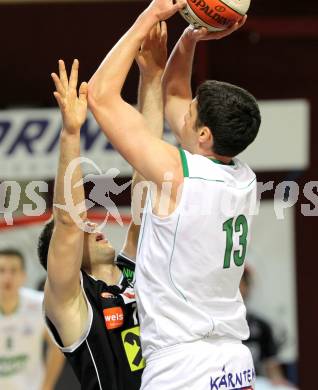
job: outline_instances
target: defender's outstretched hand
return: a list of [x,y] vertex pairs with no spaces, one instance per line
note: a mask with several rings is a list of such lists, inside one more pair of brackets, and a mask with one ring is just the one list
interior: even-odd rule
[[201,40],[218,40],[223,38],[231,34],[240,28],[244,25],[247,19],[247,15],[245,15],[241,21],[237,22],[233,25],[225,30],[221,31],[213,32],[209,32],[206,28],[202,28],[196,29],[192,26],[187,27],[184,32],[184,36],[185,36],[197,42]]
[[66,72],[65,65],[63,60],[59,60],[59,77],[56,73],[52,73],[51,76],[55,84],[56,90],[54,95],[60,108],[63,120],[63,129],[70,133],[78,133],[86,118],[87,112],[87,83],[85,82],[81,83],[78,95],[77,91],[79,60],[75,59],[72,66],[70,77],[69,80]]
[[142,77],[146,77],[151,78],[162,75],[166,65],[167,59],[167,27],[166,22],[162,21],[157,23],[152,29],[144,41],[139,52],[136,57],[136,60]]
[[186,0],[153,0],[146,11],[149,10],[147,11],[153,12],[158,21],[166,20],[172,16],[177,12],[186,6]]

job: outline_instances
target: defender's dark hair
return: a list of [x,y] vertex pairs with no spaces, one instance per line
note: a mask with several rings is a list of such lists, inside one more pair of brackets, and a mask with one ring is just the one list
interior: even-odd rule
[[47,270],[47,260],[49,248],[50,243],[54,227],[54,221],[53,219],[45,225],[41,233],[40,234],[38,241],[38,245],[37,249],[39,260],[44,269]]
[[3,248],[5,249],[0,249],[0,256],[7,256],[18,257],[20,260],[21,266],[24,271],[25,269],[25,260],[23,255],[19,250],[11,248]]
[[198,111],[197,126],[207,126],[211,130],[214,140],[213,151],[217,154],[224,156],[233,157],[242,152],[255,138],[258,132],[261,122],[261,117],[258,105],[255,98],[247,91],[239,87],[223,82],[210,80],[201,84],[197,90]]

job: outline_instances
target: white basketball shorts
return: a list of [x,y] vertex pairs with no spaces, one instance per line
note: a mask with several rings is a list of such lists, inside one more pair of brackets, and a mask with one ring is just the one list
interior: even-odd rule
[[146,367],[143,374],[142,381],[141,390],[242,390],[253,390],[255,381],[255,372],[251,354],[248,348],[239,341],[228,339],[222,339],[216,340],[204,339],[193,342],[180,344],[154,352],[147,361]]

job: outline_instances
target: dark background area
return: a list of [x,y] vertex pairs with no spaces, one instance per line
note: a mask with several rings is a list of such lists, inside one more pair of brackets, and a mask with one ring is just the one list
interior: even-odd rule
[[[62,57],[69,65],[74,57],[80,60],[80,78],[87,81],[110,48],[127,29],[145,6],[145,2],[87,2],[89,3],[26,4],[0,5],[0,45],[1,49],[0,72],[1,78],[0,109],[20,106],[41,107],[55,106],[53,95],[53,84],[50,79],[50,73],[57,70],[57,60]],[[237,84],[247,89],[260,99],[307,98],[311,104],[311,131],[310,166],[307,171],[299,173],[298,180],[302,190],[306,182],[318,180],[316,168],[318,164],[318,92],[318,2],[314,0],[299,1],[293,0],[270,1],[252,0],[248,21],[242,30],[225,40],[202,43],[198,46],[193,81],[194,88],[201,80],[208,78],[224,80]],[[314,232],[318,230],[318,218],[301,216],[300,204],[309,202],[300,198],[296,212],[296,232],[298,319],[299,339],[299,370],[301,390],[314,390],[313,375],[316,368],[315,352],[318,348],[317,328],[318,318],[317,300],[314,288],[318,273]],[[186,24],[178,14],[168,22],[170,48],[174,43]],[[129,77],[124,93],[129,102],[135,102],[138,75],[136,67]],[[257,172],[259,181],[274,180],[276,184],[290,176],[292,172]],[[129,191],[120,200],[119,205],[129,204]],[[281,152],[288,153],[288,138]],[[272,197],[274,193],[268,192],[266,197]],[[268,150],[269,159],[272,151]]]

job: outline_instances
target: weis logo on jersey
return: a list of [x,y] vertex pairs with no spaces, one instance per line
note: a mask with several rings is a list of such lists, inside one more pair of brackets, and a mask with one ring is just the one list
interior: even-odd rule
[[124,316],[123,311],[121,307],[114,307],[110,308],[107,308],[103,310],[106,326],[107,329],[110,330],[118,328],[122,326],[124,322]]

